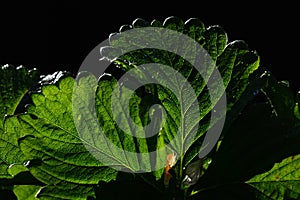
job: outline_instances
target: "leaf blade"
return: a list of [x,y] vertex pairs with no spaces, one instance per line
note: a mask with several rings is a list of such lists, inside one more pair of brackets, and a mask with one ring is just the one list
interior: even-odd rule
[[[9,65],[0,66],[0,130],[0,152],[1,150],[0,159],[0,176],[6,178],[11,177],[7,171],[9,166],[14,163],[21,163],[25,161],[22,153],[18,146],[17,139],[23,135],[18,128],[18,122],[10,119],[5,119],[6,116],[16,114],[20,112],[24,109],[25,104],[28,103],[28,99],[25,98],[31,88],[35,86],[38,82],[39,78],[39,72],[35,69],[29,70],[22,66],[16,67]],[[8,126],[3,123],[10,124]]]
[[[73,86],[75,82],[72,77],[66,77],[59,80],[58,85],[53,84],[41,86],[41,93],[34,93],[32,97],[34,104],[29,107],[27,113],[17,116],[13,116],[8,118],[18,122],[20,131],[27,134],[18,140],[19,144],[25,158],[31,161],[27,165],[30,172],[40,181],[48,185],[54,185],[63,183],[67,186],[59,189],[45,190],[41,190],[39,194],[51,195],[51,191],[60,191],[59,196],[72,185],[76,185],[82,188],[82,191],[91,191],[91,188],[101,180],[106,181],[110,181],[116,177],[116,171],[105,166],[92,156],[84,146],[82,141],[78,134],[73,121],[71,100],[72,96]],[[90,193],[83,193],[82,196],[92,195]],[[72,193],[66,193],[66,197]]]
[[275,164],[272,169],[262,174],[260,174],[250,179],[247,183],[259,191],[263,193],[271,199],[276,199],[280,200],[288,198],[292,198],[296,199],[300,198],[300,155],[296,155],[284,159],[280,162]]

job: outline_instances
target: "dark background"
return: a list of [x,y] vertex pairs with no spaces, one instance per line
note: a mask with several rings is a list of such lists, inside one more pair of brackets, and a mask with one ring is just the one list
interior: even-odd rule
[[200,18],[206,26],[213,25],[221,25],[228,34],[229,41],[238,40],[243,40],[248,44],[250,49],[257,51],[261,58],[261,64],[269,69],[280,80],[288,80],[295,91],[300,90],[300,82],[298,75],[300,38],[299,23],[300,16],[296,4],[274,3],[267,3],[251,1],[240,1],[236,3],[209,1],[174,1],[170,3],[149,1],[127,2],[118,2],[110,0],[98,3],[85,1],[81,2],[63,1],[39,2],[23,2],[1,3],[0,8],[0,64],[24,65],[29,68],[38,68],[44,75],[59,70],[67,70],[76,73],[86,55],[97,45],[108,38],[109,34],[117,31],[122,24],[130,24],[135,18],[142,18],[148,21],[155,19],[162,21],[169,16],[176,16],[186,20],[192,17]]

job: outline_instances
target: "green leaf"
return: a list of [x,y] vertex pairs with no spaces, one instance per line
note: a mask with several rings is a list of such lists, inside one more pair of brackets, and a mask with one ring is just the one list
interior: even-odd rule
[[[170,147],[175,151],[179,158],[179,179],[182,179],[182,171],[183,167],[187,167],[198,154],[206,132],[218,123],[224,116],[223,108],[219,106],[224,92],[222,88],[226,89],[227,103],[227,111],[230,112],[234,104],[239,101],[248,86],[250,81],[249,77],[259,68],[259,57],[256,52],[249,50],[247,45],[242,41],[236,41],[228,43],[225,31],[220,26],[211,26],[207,28],[204,25],[199,19],[190,19],[185,22],[175,17],[170,17],[165,20],[162,26],[156,26],[157,20],[153,25],[148,23],[143,23],[147,29],[135,29],[135,25],[128,27],[128,32],[123,31],[110,37],[110,46],[101,49],[102,56],[106,57],[128,73],[132,73],[133,70],[138,71],[132,77],[134,84],[138,84],[145,85],[144,82],[150,82],[154,80],[159,80],[157,85],[146,85],[145,90],[149,92],[154,98],[158,98],[161,104],[164,108],[167,116],[165,125],[158,134],[163,137],[165,145],[171,143]],[[260,90],[261,84],[251,85],[253,91]],[[240,105],[239,111],[249,100],[249,94]],[[172,143],[176,135],[182,135],[182,139]],[[222,77],[223,86],[219,85],[221,81],[218,78],[218,71]],[[169,66],[177,72],[165,69],[162,65]],[[217,118],[212,120],[210,117],[215,113],[219,113]],[[200,54],[196,51],[200,49],[199,45],[205,49],[201,52],[204,56]],[[200,71],[197,70],[195,66],[200,63]],[[190,84],[191,88],[186,88],[186,83]],[[165,29],[160,29],[155,27],[161,27]],[[159,66],[155,68],[150,68],[153,66]],[[237,114],[236,109],[233,113]],[[173,30],[169,32],[166,29]],[[207,83],[211,83],[208,87]],[[180,128],[184,128],[178,132]]]
[[261,103],[251,105],[247,106],[237,120],[233,123],[222,141],[215,158],[206,173],[201,184],[208,185],[216,185],[235,182],[243,182],[258,174],[262,173],[270,169],[275,162],[288,156],[300,153],[298,146],[300,141],[299,128],[291,126],[288,120],[276,117],[272,115],[272,109],[269,104]]
[[15,163],[20,163],[24,161],[24,157],[21,151],[18,146],[17,139],[23,135],[18,129],[18,125],[16,121],[6,120],[9,125],[4,127],[4,117],[8,115],[16,114],[20,112],[24,109],[25,104],[28,103],[28,99],[25,98],[31,88],[36,85],[39,79],[39,73],[36,69],[28,70],[21,66],[16,68],[10,65],[5,65],[0,67],[0,130],[0,177],[7,178],[11,176],[7,172],[9,165]]
[[40,186],[30,185],[15,185],[13,191],[17,197],[18,200],[36,200],[39,199],[35,197],[35,195],[39,190],[41,188]]
[[[93,185],[98,183],[100,180],[109,181],[113,179],[116,175],[116,171],[110,168],[106,167],[91,155],[84,146],[80,138],[74,125],[72,113],[72,94],[74,83],[74,78],[67,77],[60,80],[57,85],[52,84],[41,87],[41,93],[35,93],[31,95],[34,105],[28,106],[28,113],[17,116],[13,116],[7,119],[17,122],[14,128],[18,128],[22,132],[27,134],[19,140],[20,147],[26,159],[31,160],[27,165],[31,173],[40,181],[48,185],[58,185],[59,189],[44,189],[39,192],[39,195],[43,196],[45,191],[49,196],[52,191],[61,192],[52,195],[61,196],[69,196],[72,192],[65,192],[70,189],[78,187],[81,188],[82,196],[94,196],[92,189]],[[59,187],[60,184],[64,186]]]
[[247,183],[257,189],[257,193],[263,193],[265,198],[262,199],[272,199],[276,200],[291,199],[300,199],[300,155],[295,155],[297,156],[292,156],[284,159],[280,162],[275,164],[272,169],[262,174],[260,174],[250,179]]
[[[194,190],[201,191],[199,195],[203,194],[208,189],[227,187],[229,187],[233,184],[242,184],[256,175],[258,175],[269,171],[273,166],[275,162],[277,162],[292,155],[296,155],[300,153],[299,145],[300,141],[300,126],[295,127],[285,117],[281,118],[272,112],[272,107],[267,103],[260,103],[249,104],[230,127],[222,141],[220,146],[211,164],[197,185],[195,185]],[[254,189],[250,188],[248,192],[250,192],[256,195],[258,199],[265,199],[265,195],[258,192]],[[276,186],[275,184],[271,187],[275,190]],[[290,187],[298,187],[296,182],[295,185]],[[294,185],[291,181],[290,185]]]

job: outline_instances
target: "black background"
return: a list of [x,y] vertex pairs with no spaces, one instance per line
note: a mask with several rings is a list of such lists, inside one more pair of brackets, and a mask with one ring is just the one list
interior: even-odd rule
[[148,21],[155,19],[162,21],[169,16],[176,16],[186,20],[192,17],[200,18],[206,26],[219,25],[227,32],[229,41],[238,40],[244,40],[251,50],[256,50],[261,58],[261,64],[269,69],[280,80],[288,80],[295,91],[300,90],[300,81],[298,77],[300,37],[299,24],[299,16],[296,4],[277,2],[267,3],[251,1],[240,1],[236,3],[209,1],[181,1],[165,2],[143,1],[131,2],[127,1],[120,2],[110,1],[88,2],[57,1],[45,2],[13,2],[0,5],[0,64],[24,65],[29,68],[37,67],[44,75],[59,70],[67,70],[76,73],[86,55],[97,45],[108,38],[109,34],[117,31],[122,24],[130,24],[135,18],[142,18]]

